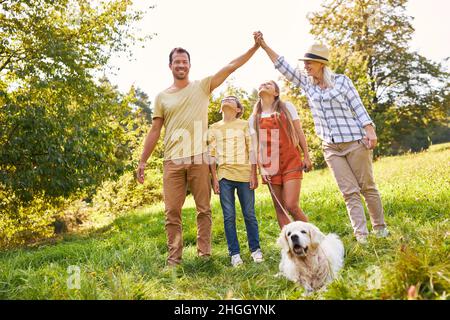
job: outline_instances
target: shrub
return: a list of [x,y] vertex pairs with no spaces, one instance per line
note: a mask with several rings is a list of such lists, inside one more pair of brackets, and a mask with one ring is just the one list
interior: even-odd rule
[[50,203],[46,200],[44,195],[35,196],[31,202],[24,204],[14,192],[0,184],[0,247],[7,247],[37,240],[43,238],[47,238],[53,235],[53,228],[54,216],[57,210],[55,204]]
[[95,224],[97,220],[103,221],[109,217],[113,218],[127,211],[162,200],[162,175],[158,170],[149,168],[146,172],[146,179],[143,185],[137,183],[134,176],[134,172],[126,172],[116,180],[109,180],[103,183],[89,204],[82,200],[83,194],[74,195],[67,199],[58,198],[51,201],[43,194],[35,197],[28,203],[23,202],[14,192],[0,184],[0,248],[7,248],[53,237],[57,234],[75,230],[78,226]]
[[95,210],[97,214],[114,215],[118,215],[144,205],[147,205],[162,200],[162,175],[157,169],[146,169],[146,175],[144,184],[137,183],[134,172],[128,172],[121,176],[118,180],[105,182],[98,190],[93,199],[93,210]]

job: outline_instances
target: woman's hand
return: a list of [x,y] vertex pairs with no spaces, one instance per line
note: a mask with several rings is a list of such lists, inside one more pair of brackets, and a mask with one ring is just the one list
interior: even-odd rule
[[270,183],[271,181],[271,176],[269,175],[262,175],[262,180],[267,183]]
[[304,167],[304,171],[307,172],[311,171],[313,168],[312,163],[309,157],[305,157],[303,160]]
[[376,135],[374,127],[372,125],[368,125],[364,128],[366,132],[366,135],[363,139],[363,143],[371,150],[375,149],[375,148],[377,144],[377,135]]
[[255,42],[256,43],[262,47],[264,50],[267,46],[267,45],[264,40],[263,35],[260,31],[257,31],[253,33],[254,38]]
[[267,54],[273,63],[275,63],[279,57],[279,55],[272,49],[268,46],[263,37],[263,34],[259,31],[257,31],[253,33],[253,34],[255,42],[259,43],[262,49],[264,49]]

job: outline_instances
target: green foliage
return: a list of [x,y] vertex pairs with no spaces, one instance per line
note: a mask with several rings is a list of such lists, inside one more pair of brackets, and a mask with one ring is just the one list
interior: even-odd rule
[[[163,203],[158,203],[146,209],[124,215],[102,228],[81,235],[69,235],[55,244],[32,249],[15,249],[0,253],[0,299],[277,299],[282,300],[311,299],[408,299],[407,290],[412,286],[418,287],[416,299],[449,299],[449,231],[450,193],[449,177],[450,144],[432,147],[425,153],[383,158],[374,164],[374,172],[382,196],[387,222],[392,236],[381,240],[371,236],[367,246],[359,246],[354,239],[344,202],[329,170],[319,170],[306,174],[302,183],[302,208],[324,233],[335,232],[342,238],[345,248],[345,264],[337,279],[324,290],[304,298],[302,287],[283,278],[275,277],[280,259],[279,247],[275,246],[279,231],[270,194],[266,188],[259,187],[256,192],[256,211],[265,263],[253,264],[246,244],[245,222],[241,214],[237,214],[237,228],[244,265],[239,268],[232,268],[229,261],[219,200],[215,196],[212,201],[213,223],[213,258],[206,261],[197,257],[196,242],[196,206],[191,196],[187,198],[183,211],[184,260],[182,266],[169,270],[164,267],[167,254]],[[80,266],[80,289],[67,288],[68,266]]]
[[[4,142],[0,156],[2,173],[2,182],[20,194],[24,201],[31,200],[36,193],[45,192],[48,197],[66,196],[75,191],[97,184],[107,178],[121,173],[124,163],[129,157],[129,145],[125,124],[132,120],[130,107],[117,100],[119,94],[105,81],[98,89],[99,96],[93,101],[86,101],[86,105],[73,102],[66,105],[59,98],[59,90],[47,88],[43,90],[30,88],[23,92],[17,92],[16,100],[5,106],[6,120],[7,126],[1,131]],[[18,101],[27,101],[27,107],[22,106]],[[37,102],[36,97],[40,98]]]
[[74,81],[66,86],[79,86],[90,79],[93,71],[106,65],[112,52],[125,52],[128,45],[147,39],[149,35],[142,37],[137,37],[133,22],[141,19],[143,12],[131,10],[132,0],[110,0],[97,3],[85,0],[38,0],[34,1],[20,0],[5,0],[0,3],[1,24],[0,39],[0,71],[6,71],[4,75],[6,80],[34,81],[34,77],[41,79],[55,78]]
[[36,196],[28,205],[24,205],[12,190],[6,188],[0,184],[0,248],[4,248],[49,237],[53,234],[53,228],[52,224],[56,210],[56,206],[49,203],[46,199],[44,195]]
[[92,201],[92,206],[96,213],[102,215],[112,215],[116,216],[140,207],[154,203],[162,200],[162,175],[159,170],[147,169],[145,180],[143,185],[136,183],[135,172],[128,172],[122,175],[119,179],[107,181],[98,189]]
[[69,203],[82,193],[88,202],[102,182],[117,179],[135,169],[134,154],[148,130],[151,117],[150,103],[146,94],[138,88],[132,88],[128,94],[122,94],[104,78],[97,78],[106,67],[112,53],[129,53],[128,45],[149,39],[148,35],[138,36],[134,24],[142,18],[143,12],[132,10],[132,0],[113,0],[97,2],[82,0],[62,0],[12,1],[0,1],[0,144],[1,226],[2,243],[21,243],[43,237],[52,236],[57,224],[67,219],[60,213],[69,211],[77,206]]
[[[24,144],[24,152],[41,148],[48,148],[53,151],[46,154],[47,161],[36,163],[33,172],[24,171],[25,163],[17,174],[9,174],[5,176],[13,180],[11,184],[15,189],[4,185],[0,197],[2,201],[0,223],[1,238],[0,247],[10,246],[47,238],[61,232],[70,231],[82,224],[91,224],[93,220],[114,217],[127,209],[131,209],[146,203],[150,203],[161,198],[161,176],[158,172],[162,164],[162,143],[159,143],[149,164],[148,178],[144,187],[139,187],[134,179],[134,171],[141,152],[143,138],[150,128],[148,117],[150,102],[140,90],[132,88],[128,94],[122,97],[120,103],[113,100],[119,95],[106,80],[102,80],[102,85],[106,90],[104,107],[110,115],[108,119],[99,118],[96,112],[92,113],[89,121],[85,121],[85,128],[96,132],[95,137],[90,138],[93,143],[88,145],[84,136],[82,119],[86,115],[78,115],[73,124],[77,131],[64,127],[66,133],[60,136],[48,135],[49,127],[42,129],[39,134],[45,138],[30,146]],[[90,156],[100,158],[104,152],[101,148],[109,148],[113,153],[104,164],[96,165]],[[49,126],[69,125],[68,119],[52,120],[45,123]],[[34,130],[45,121],[35,118],[35,125],[29,126],[28,130]],[[54,166],[51,160],[56,158],[62,165]],[[90,180],[84,184],[82,174],[88,175]],[[73,178],[67,173],[75,169],[77,173]],[[54,147],[56,143],[64,144],[59,149]],[[73,188],[64,192],[71,182]],[[114,204],[105,200],[112,197]],[[91,160],[89,167],[82,165]],[[65,193],[66,199],[58,197]],[[71,106],[72,110],[77,110],[77,106]],[[88,200],[88,204],[78,199]],[[100,104],[95,110],[100,111]],[[97,185],[103,180],[103,185]],[[57,158],[64,158],[63,162]],[[41,193],[40,188],[46,191]],[[59,150],[65,154],[58,153]]]
[[67,196],[74,192],[98,185],[104,180],[121,174],[131,154],[128,132],[129,123],[133,121],[133,112],[126,98],[121,95],[103,78],[98,83],[92,75],[105,66],[112,51],[123,51],[127,43],[136,40],[130,31],[133,22],[140,19],[140,13],[129,11],[130,1],[107,1],[96,6],[88,1],[43,1],[4,1],[0,8],[2,29],[0,52],[1,111],[0,124],[0,182],[15,192],[24,201],[31,201],[36,194],[44,193],[48,197]]

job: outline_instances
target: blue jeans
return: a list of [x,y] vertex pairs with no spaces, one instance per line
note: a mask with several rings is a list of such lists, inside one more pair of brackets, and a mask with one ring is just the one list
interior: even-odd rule
[[249,182],[239,182],[228,180],[223,178],[219,181],[220,191],[220,201],[224,218],[224,227],[230,256],[240,253],[240,249],[236,229],[235,189],[237,191],[238,197],[240,202],[245,222],[249,247],[251,252],[253,252],[260,248],[259,239],[258,223],[255,214],[255,210],[254,206],[255,202],[254,190],[251,190]]

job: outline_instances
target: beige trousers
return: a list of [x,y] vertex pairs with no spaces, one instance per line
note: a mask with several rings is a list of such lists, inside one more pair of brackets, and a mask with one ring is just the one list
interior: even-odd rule
[[345,201],[347,209],[355,235],[368,235],[367,224],[361,197],[363,195],[367,205],[373,229],[377,230],[385,228],[384,214],[380,194],[374,181],[372,163],[373,151],[366,148],[362,142],[354,141],[354,142],[331,144],[324,142],[322,144],[325,159],[333,174]]
[[180,264],[182,260],[183,241],[182,234],[182,207],[185,201],[188,186],[194,198],[197,212],[197,251],[199,256],[209,256],[211,253],[211,229],[212,223],[210,203],[211,193],[211,184],[209,174],[209,166],[206,162],[201,162],[201,156],[196,156],[183,159],[171,160],[164,161],[163,170],[163,188],[166,218],[165,227],[167,235],[168,245],[168,265]]

